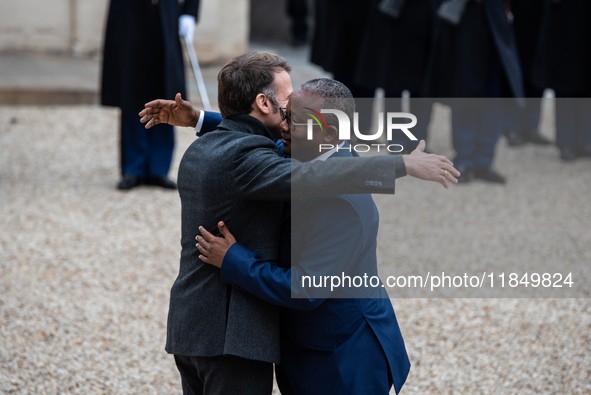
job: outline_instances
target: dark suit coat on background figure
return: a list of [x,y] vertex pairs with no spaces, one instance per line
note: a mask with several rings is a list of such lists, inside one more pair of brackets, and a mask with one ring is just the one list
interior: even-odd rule
[[371,5],[365,25],[361,50],[357,62],[355,81],[358,85],[371,89],[384,88],[387,97],[400,97],[402,90],[407,90],[415,97],[421,95],[424,78],[434,32],[435,14],[439,0],[408,0],[404,2],[398,19],[381,12],[378,5],[384,0],[370,0]]
[[[235,284],[263,300],[281,307],[281,363],[276,366],[276,377],[282,394],[387,394],[392,381],[398,394],[406,379],[410,366],[404,343],[391,302],[384,288],[379,287],[365,291],[347,291],[328,295],[328,288],[317,295],[291,283],[293,278],[299,278],[303,275],[322,276],[327,275],[378,276],[376,254],[379,213],[370,195],[342,195],[333,197],[294,200],[284,216],[281,235],[280,260],[278,265],[266,261],[253,251],[237,243],[226,252],[220,273],[222,280],[228,284]],[[330,161],[337,157],[352,156],[348,151],[339,151],[331,156]]]
[[472,0],[467,2],[464,13],[458,25],[454,25],[446,21],[440,21],[437,25],[436,36],[426,81],[426,95],[433,97],[470,98],[491,97],[489,81],[491,62],[498,61],[504,81],[504,91],[499,92],[508,97],[524,97],[524,92],[521,68],[514,35],[506,15],[502,0],[481,0],[477,2]]
[[513,29],[515,33],[515,37],[517,49],[521,66],[525,97],[541,98],[544,90],[547,86],[545,79],[547,61],[546,57],[547,49],[547,34],[550,0],[512,0],[511,7],[514,18]]
[[366,20],[370,7],[370,2],[366,0],[316,0],[314,14],[314,31],[311,48],[311,62],[322,67],[326,71],[332,73],[334,78],[347,86],[351,91],[354,97],[374,97],[374,89],[363,89],[354,84],[357,64],[361,49]]
[[[437,21],[435,14],[440,0],[408,0],[404,1],[397,18],[382,12],[379,6],[384,0],[371,0],[370,10],[367,17],[360,53],[357,60],[355,84],[369,90],[384,89],[388,104],[387,111],[401,111],[398,100],[404,90],[409,90],[411,98],[422,97],[426,71],[435,31],[434,25]],[[417,118],[417,124],[413,129],[413,133],[419,141],[427,138],[427,129],[430,118],[432,102],[424,99],[416,100],[411,99],[410,110]],[[412,143],[401,131],[395,131],[391,142],[400,144],[410,153],[419,142]]]
[[147,102],[156,98],[173,98],[178,91],[185,97],[185,75],[182,51],[178,31],[178,18],[183,14],[197,16],[200,0],[185,0],[181,6],[178,0],[111,0],[107,21],[103,57],[101,100],[102,105],[118,107],[125,110],[139,112]]
[[166,351],[175,355],[210,357],[227,354],[265,362],[279,363],[279,317],[277,308],[222,282],[217,268],[200,262],[195,240],[200,224],[217,235],[217,222],[223,220],[239,240],[269,261],[278,261],[279,241],[284,204],[291,199],[291,185],[306,185],[302,193],[319,196],[340,193],[393,193],[395,177],[405,175],[402,158],[380,157],[377,162],[351,163],[364,160],[337,159],[322,164],[302,163],[281,157],[268,129],[258,120],[247,115],[236,115],[223,120],[217,130],[197,139],[187,150],[180,163],[178,181],[182,210],[182,227],[180,271],[171,291]]
[[[185,77],[183,57],[178,31],[180,14],[197,16],[199,0],[185,0],[181,6],[178,0],[111,0],[108,15],[104,45],[101,90],[101,101],[103,105],[121,108],[121,172],[124,177],[119,185],[119,189],[128,189],[144,182],[171,187],[173,183],[166,178],[170,168],[174,147],[174,128],[167,124],[159,124],[147,132],[136,114],[143,108],[145,103],[158,97],[173,98],[178,91],[185,97]],[[133,181],[126,179],[132,177]]]

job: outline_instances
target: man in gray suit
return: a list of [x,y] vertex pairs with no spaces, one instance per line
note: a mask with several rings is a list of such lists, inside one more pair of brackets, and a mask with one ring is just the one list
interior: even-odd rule
[[[201,262],[194,238],[199,232],[199,224],[214,232],[219,220],[224,220],[245,246],[256,251],[267,261],[277,262],[280,231],[285,202],[290,201],[292,184],[307,197],[349,193],[393,193],[395,178],[407,174],[447,185],[446,181],[455,182],[453,175],[459,175],[448,160],[438,155],[389,156],[366,158],[341,158],[319,163],[304,163],[280,157],[274,141],[288,128],[279,108],[286,106],[292,90],[287,61],[279,56],[263,53],[251,53],[235,58],[226,64],[218,76],[219,89],[218,100],[223,119],[217,131],[200,137],[187,150],[179,166],[178,184],[182,207],[182,248],[179,274],[171,290],[166,350],[174,355],[182,380],[184,392],[188,394],[270,394],[272,390],[272,364],[279,362],[279,315],[276,307],[266,303],[236,287],[223,284],[217,269]],[[171,101],[155,101],[144,123],[179,104]],[[195,125],[198,113],[188,104],[183,122],[177,123],[169,117],[167,122],[180,126]]]

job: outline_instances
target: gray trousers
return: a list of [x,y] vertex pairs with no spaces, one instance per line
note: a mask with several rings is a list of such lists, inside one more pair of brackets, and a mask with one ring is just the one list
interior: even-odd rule
[[244,395],[263,395],[272,393],[273,383],[273,363],[252,360],[230,355],[224,355],[212,357],[196,357],[175,355],[175,361],[181,376],[183,395],[225,395],[229,394]]

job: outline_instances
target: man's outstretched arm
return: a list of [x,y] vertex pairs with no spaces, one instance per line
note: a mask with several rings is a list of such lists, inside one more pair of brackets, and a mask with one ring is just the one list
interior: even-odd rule
[[221,114],[216,112],[202,111],[196,109],[187,101],[183,100],[180,93],[176,93],[175,100],[170,100],[158,99],[145,104],[145,108],[138,114],[141,117],[140,122],[146,124],[145,128],[148,129],[160,123],[166,123],[174,126],[189,127],[194,127],[199,136],[216,129],[219,124],[222,120]]
[[174,100],[157,99],[145,104],[145,108],[139,114],[141,123],[145,123],[146,130],[160,123],[166,123],[174,126],[187,127],[196,127],[200,115],[200,111],[194,108],[190,102],[183,100],[180,93],[177,93]]
[[[380,168],[385,164],[386,169],[391,170],[398,168],[398,172],[391,180],[391,185],[377,188],[372,185],[361,185],[359,192],[347,191],[345,193],[394,193],[394,179],[406,174],[420,179],[437,182],[448,189],[448,182],[457,183],[457,178],[460,174],[453,166],[452,162],[442,155],[428,154],[424,152],[426,143],[423,139],[410,155],[402,155],[403,164],[395,164],[392,168],[392,159],[395,161],[399,158],[373,158],[374,164],[370,169],[372,173],[380,173]],[[146,124],[147,129],[160,123],[167,123],[174,126],[189,127],[195,127],[199,119],[201,112],[193,107],[189,102],[182,99],[178,92],[174,101],[158,99],[145,104],[145,109],[140,112],[141,122]],[[290,174],[295,186],[299,177],[308,170],[306,165]],[[207,123],[207,127],[213,127],[216,121],[222,119],[214,117],[211,121]],[[316,193],[312,193],[311,196],[317,196],[318,190],[321,185],[311,186],[316,189]],[[343,167],[334,163],[336,170],[344,168]],[[371,176],[366,180],[373,180]],[[334,174],[329,171],[327,175]]]

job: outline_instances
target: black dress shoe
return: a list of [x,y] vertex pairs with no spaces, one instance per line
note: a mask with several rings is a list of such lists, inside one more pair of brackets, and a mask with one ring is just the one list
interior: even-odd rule
[[548,145],[552,143],[551,141],[547,139],[537,132],[532,132],[525,134],[525,140],[534,144],[541,145]]
[[152,176],[154,177],[150,177],[146,180],[146,184],[149,185],[154,186],[158,186],[167,189],[177,189],[177,184],[171,180],[166,176]]
[[507,130],[505,133],[507,140],[509,146],[520,146],[524,144],[525,140],[523,136],[523,133],[517,130]]
[[458,183],[463,184],[470,182],[474,177],[474,170],[471,168],[461,165],[457,166],[457,170],[461,173],[459,177],[457,177]]
[[141,185],[143,180],[138,176],[131,174],[125,174],[122,179],[116,187],[120,190],[128,190]]
[[475,178],[490,182],[501,184],[505,184],[506,180],[504,177],[494,170],[489,166],[484,167],[479,167],[474,170],[474,176]]
[[578,158],[577,154],[573,148],[568,146],[565,146],[560,148],[560,153],[561,151],[560,158],[564,161],[572,161]]

